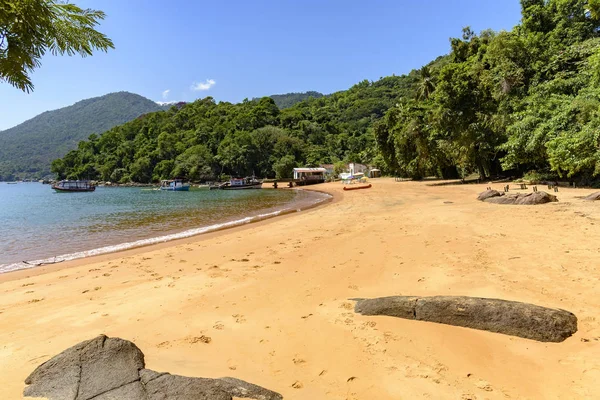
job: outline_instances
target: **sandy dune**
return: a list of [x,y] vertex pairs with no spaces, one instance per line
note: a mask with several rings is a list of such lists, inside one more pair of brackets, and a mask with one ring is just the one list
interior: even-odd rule
[[[147,368],[183,375],[213,377],[234,376],[282,393],[286,399],[552,399],[597,398],[600,392],[600,202],[585,202],[577,198],[593,192],[585,189],[560,189],[559,202],[540,206],[506,206],[476,202],[475,197],[488,185],[437,186],[384,179],[373,181],[373,189],[343,192],[341,183],[319,185],[336,196],[333,203],[306,212],[165,245],[0,276],[0,399],[20,398],[25,377],[40,363],[73,344],[101,333],[134,341],[145,352]],[[355,314],[349,298],[389,295],[464,295],[502,298],[567,309],[579,317],[579,332],[562,343],[544,343],[482,331],[386,317],[366,317]]]

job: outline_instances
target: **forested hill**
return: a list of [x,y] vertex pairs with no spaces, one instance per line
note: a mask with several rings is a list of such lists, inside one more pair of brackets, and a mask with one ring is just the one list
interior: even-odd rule
[[278,108],[282,109],[291,107],[296,104],[302,101],[306,100],[310,98],[316,98],[323,97],[323,94],[315,91],[307,91],[309,92],[297,93],[291,93],[274,95],[268,96],[273,99]]
[[529,173],[532,177],[565,177],[583,184],[597,184],[600,171],[600,0],[522,0],[522,21],[510,31],[476,33],[465,27],[461,37],[451,39],[450,53],[407,75],[386,77],[374,82],[362,81],[348,90],[317,98],[310,98],[281,110],[271,97],[236,104],[217,103],[208,98],[163,112],[153,113],[80,143],[77,150],[54,162],[53,169],[59,176],[74,178],[88,176],[106,180],[125,182],[130,180],[143,182],[182,175],[191,180],[214,179],[226,175],[289,176],[294,166],[353,161],[375,165],[388,173],[415,178],[427,176],[456,177],[476,172],[483,177]]
[[415,72],[405,76],[394,76],[383,78],[375,82],[364,81],[345,91],[303,101],[290,108],[280,110],[272,98],[266,97],[235,104],[224,102],[217,103],[210,97],[162,112],[152,113],[112,129],[79,144],[78,148],[52,164],[53,170],[60,177],[77,178],[88,177],[115,182],[148,182],[175,176],[182,176],[194,181],[218,179],[222,174],[244,176],[255,174],[261,177],[289,176],[293,167],[300,165],[315,165],[345,160],[377,162],[374,137],[371,129],[373,122],[383,117],[386,111],[402,98],[413,96],[413,85],[417,78]]
[[101,133],[117,125],[122,124],[146,113],[165,109],[154,102],[137,94],[125,92],[118,92],[78,102],[71,106],[43,113],[17,126],[0,132],[0,180],[9,180],[28,177],[41,177],[50,173],[50,165],[52,160],[65,155],[68,151],[76,148],[79,141],[86,139],[93,133]]

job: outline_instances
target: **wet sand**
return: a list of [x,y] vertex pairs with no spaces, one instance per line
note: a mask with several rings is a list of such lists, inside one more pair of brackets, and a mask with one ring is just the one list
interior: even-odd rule
[[[334,195],[334,201],[326,206],[254,224],[174,242],[0,276],[0,399],[20,398],[26,376],[40,363],[78,342],[102,333],[134,341],[145,354],[147,368],[181,375],[211,377],[234,376],[279,392],[287,399],[555,399],[594,398],[600,390],[600,256],[600,204],[577,199],[594,191],[586,189],[560,189],[560,202],[541,206],[509,206],[481,203],[474,199],[488,184],[445,186],[377,179],[372,189],[344,192],[340,183],[315,186]],[[418,321],[356,315],[350,298],[390,295],[462,295],[501,298],[566,309],[578,315],[579,331],[563,343],[543,343],[493,333]],[[209,343],[196,338],[211,337]]]

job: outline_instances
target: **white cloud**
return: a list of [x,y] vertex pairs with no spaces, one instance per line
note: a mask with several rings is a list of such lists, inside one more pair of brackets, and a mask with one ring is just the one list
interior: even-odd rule
[[162,106],[163,105],[175,104],[178,102],[176,101],[155,101],[155,103]]
[[170,89],[168,89],[162,92],[162,97],[163,99],[167,99],[170,91]]
[[196,83],[195,81],[190,88],[191,90],[196,91],[204,91],[208,90],[217,83],[216,82],[216,81],[212,79],[208,79],[204,82]]

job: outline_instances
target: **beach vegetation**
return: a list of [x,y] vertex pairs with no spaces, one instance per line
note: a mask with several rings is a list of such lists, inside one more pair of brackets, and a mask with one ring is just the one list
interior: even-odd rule
[[235,176],[288,177],[295,166],[356,162],[379,167],[383,173],[416,179],[427,177],[462,178],[475,174],[481,178],[503,175],[520,176],[529,171],[542,171],[582,183],[592,184],[600,174],[600,0],[521,0],[522,20],[512,30],[497,32],[487,30],[477,33],[467,26],[458,37],[450,39],[450,52],[405,75],[384,77],[375,81],[363,80],[347,90],[324,96],[310,96],[286,108],[279,108],[272,98],[246,100],[238,104],[216,101],[209,97],[167,111],[152,113],[93,137],[53,165],[53,171],[60,177],[76,177],[84,172],[98,178],[110,176],[117,170],[124,172],[121,177],[147,182],[172,173],[194,180],[209,180],[224,174]]

